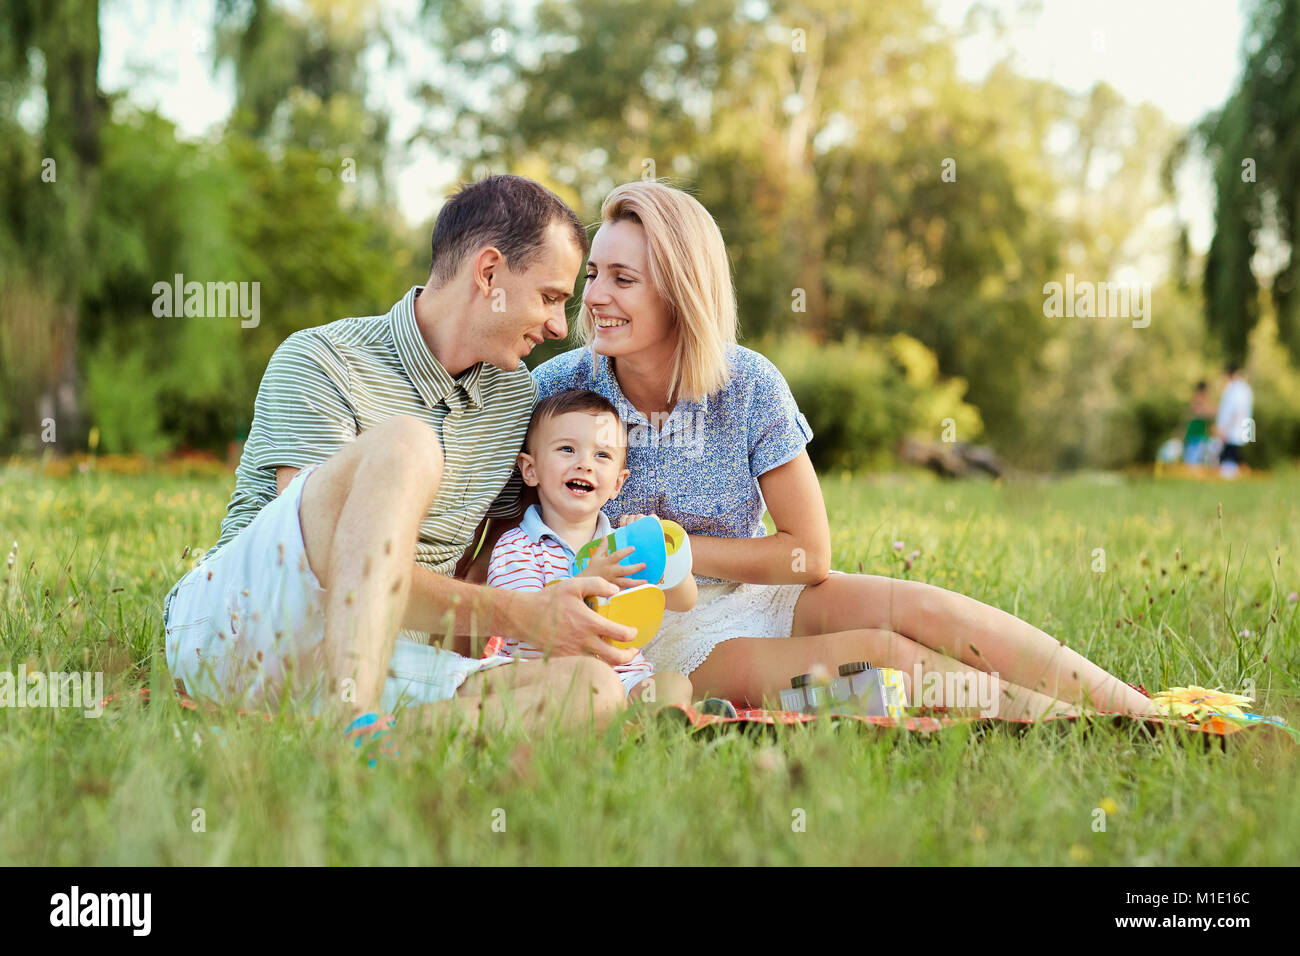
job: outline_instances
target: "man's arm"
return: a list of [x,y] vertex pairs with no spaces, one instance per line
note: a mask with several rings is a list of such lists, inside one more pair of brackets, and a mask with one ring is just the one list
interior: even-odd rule
[[636,655],[635,649],[615,649],[607,640],[634,641],[636,629],[617,624],[599,615],[585,604],[584,598],[592,596],[609,597],[619,592],[616,584],[593,577],[571,578],[533,593],[490,588],[435,573],[416,564],[401,627],[437,635],[451,633],[454,637],[499,635],[530,643],[556,656],[591,655],[611,665],[629,663]]
[[[634,641],[635,629],[610,621],[591,610],[582,599],[591,596],[609,597],[618,592],[617,586],[596,578],[582,578],[561,582],[538,593],[513,592],[460,581],[415,564],[401,628],[456,637],[499,635],[523,640],[557,656],[590,655],[612,665],[630,662],[637,652],[633,649],[616,649],[607,640]],[[300,469],[286,466],[277,468],[277,487],[280,494]],[[485,552],[490,556],[492,549],[485,544]]]
[[277,489],[277,495],[282,494],[288,485],[301,469],[295,467],[281,466],[276,469]]

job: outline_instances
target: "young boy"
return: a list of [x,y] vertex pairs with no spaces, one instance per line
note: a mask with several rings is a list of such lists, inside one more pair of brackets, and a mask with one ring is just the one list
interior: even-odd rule
[[[627,430],[610,401],[591,391],[571,390],[545,398],[535,407],[518,461],[524,483],[537,488],[540,504],[529,507],[519,527],[503,533],[489,558],[488,586],[536,592],[552,581],[569,577],[574,554],[589,542],[609,534],[613,529],[600,508],[618,494],[630,473],[626,468]],[[631,662],[616,668],[631,701],[646,699],[655,706],[691,704],[692,684],[686,676],[676,673],[655,674],[649,661],[640,652]],[[584,570],[585,575],[602,576],[626,588],[642,582],[624,576],[644,566],[618,564],[634,550],[627,547],[607,556],[602,543]],[[665,592],[666,607],[677,612],[691,609],[698,595],[693,574],[687,574],[682,582]],[[523,658],[541,657],[540,650],[514,639],[506,639],[504,653]]]

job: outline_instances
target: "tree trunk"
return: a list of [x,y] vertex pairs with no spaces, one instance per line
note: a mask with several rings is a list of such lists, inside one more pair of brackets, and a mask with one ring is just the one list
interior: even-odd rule
[[40,405],[55,408],[58,431],[70,440],[57,443],[65,449],[83,439],[78,358],[80,311],[85,294],[98,282],[94,229],[101,155],[101,129],[108,105],[97,85],[100,37],[98,0],[48,0],[38,6],[39,27],[36,38],[45,59],[45,86],[48,109],[45,131],[46,154],[56,162],[56,180],[48,185],[56,190],[56,205],[62,212],[58,251],[52,258],[57,270],[54,289],[59,301],[59,324],[54,337],[52,385]]

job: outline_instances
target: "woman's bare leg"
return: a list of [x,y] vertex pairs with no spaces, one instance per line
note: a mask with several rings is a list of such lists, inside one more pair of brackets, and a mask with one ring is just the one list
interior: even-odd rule
[[1051,636],[1008,613],[958,593],[924,583],[860,574],[833,574],[817,585],[805,588],[796,605],[792,630],[793,635],[820,634],[864,628],[889,629],[984,672],[998,672],[1002,680],[1043,693],[1048,697],[1099,710],[1137,714],[1155,713],[1151,700]]
[[[784,638],[734,638],[718,644],[706,660],[690,675],[696,693],[702,696],[719,696],[757,706],[776,697],[780,689],[789,687],[790,678],[820,665],[834,674],[840,663],[858,660],[902,670],[910,704],[921,703],[913,677],[919,672],[941,696],[935,704],[950,707],[978,706],[970,693],[981,681],[990,695],[981,711],[987,715],[1014,718],[1074,715],[1078,708],[969,667],[892,631],[877,629],[858,629],[844,632]],[[962,680],[944,679],[947,674],[961,676]]]

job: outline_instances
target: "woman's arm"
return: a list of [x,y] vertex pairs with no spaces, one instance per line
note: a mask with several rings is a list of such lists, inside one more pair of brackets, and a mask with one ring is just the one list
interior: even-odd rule
[[761,538],[729,538],[692,534],[690,538],[695,574],[746,583],[765,584],[816,584],[828,575],[830,568],[830,536],[826,510],[817,475],[805,450],[787,463],[766,472],[759,477],[759,486],[775,526],[775,533]]

